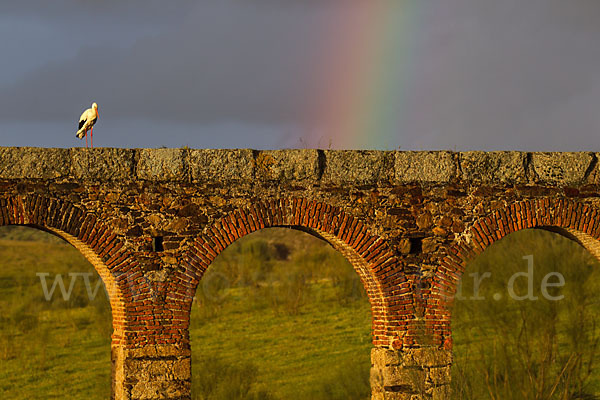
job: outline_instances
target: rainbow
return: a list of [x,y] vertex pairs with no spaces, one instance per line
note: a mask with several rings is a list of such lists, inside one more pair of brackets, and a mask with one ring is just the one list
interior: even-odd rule
[[410,105],[407,98],[416,66],[415,59],[418,26],[422,17],[423,8],[418,1],[388,0],[373,0],[358,3],[337,14],[328,30],[329,34],[321,44],[324,57],[317,67],[317,87],[313,88],[319,98],[313,100],[311,115],[315,127],[309,134],[309,143],[319,148],[354,149],[396,149],[401,142],[403,120]]

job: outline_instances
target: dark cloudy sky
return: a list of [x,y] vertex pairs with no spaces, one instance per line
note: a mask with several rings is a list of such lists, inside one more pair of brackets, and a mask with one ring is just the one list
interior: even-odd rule
[[[600,0],[390,0],[384,23],[398,36],[398,77],[389,76],[388,96],[377,101],[399,117],[394,129],[381,133],[365,132],[362,141],[318,130],[314,107],[324,97],[336,99],[335,84],[329,88],[319,72],[335,67],[335,52],[324,53],[322,43],[329,41],[350,50],[357,35],[335,34],[331,27],[357,13],[371,12],[363,0],[122,0],[19,0],[0,3],[0,146],[72,147],[82,145],[74,136],[79,114],[95,100],[100,106],[100,118],[95,130],[95,145],[107,147],[281,148],[298,147],[400,149],[503,150],[600,150]],[[408,30],[391,29],[407,22],[407,12],[416,17]],[[390,53],[394,53],[394,38],[387,37]],[[377,77],[364,76],[360,79],[375,84]],[[409,54],[400,47],[408,42],[413,46]]]

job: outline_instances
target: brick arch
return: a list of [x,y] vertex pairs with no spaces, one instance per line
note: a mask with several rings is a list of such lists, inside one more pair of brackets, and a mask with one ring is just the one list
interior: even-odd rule
[[412,300],[407,280],[403,273],[398,272],[398,261],[386,241],[371,232],[364,222],[339,208],[322,202],[309,200],[302,198],[293,198],[254,203],[251,207],[236,209],[205,229],[202,235],[194,240],[183,259],[185,269],[173,283],[170,292],[174,293],[177,287],[187,286],[184,293],[179,293],[175,299],[183,301],[186,310],[191,310],[193,297],[201,278],[214,259],[227,247],[236,240],[248,234],[264,228],[275,227],[289,227],[305,231],[327,241],[336,249],[352,264],[359,275],[368,296],[371,305],[373,342],[375,346],[385,347],[392,346],[394,341],[398,339],[398,327],[403,324],[394,316],[400,314],[404,320],[407,315],[413,316],[413,310],[409,308]]
[[575,241],[584,247],[600,261],[600,211],[594,206],[567,199],[554,199],[545,198],[518,201],[477,220],[463,233],[460,240],[450,248],[438,267],[432,283],[431,292],[427,300],[426,323],[429,330],[434,333],[434,339],[437,344],[442,344],[448,349],[452,348],[451,329],[451,314],[454,296],[467,264],[481,253],[491,244],[516,231],[532,228],[549,230]]
[[5,198],[0,199],[0,226],[11,225],[22,225],[46,231],[60,237],[75,247],[92,264],[105,285],[109,298],[113,323],[112,344],[112,384],[113,398],[122,399],[122,365],[119,354],[125,342],[124,332],[126,319],[126,312],[123,283],[118,282],[116,273],[128,256],[124,249],[123,244],[110,229],[92,214],[87,212],[67,201],[52,198],[39,195],[30,195]]

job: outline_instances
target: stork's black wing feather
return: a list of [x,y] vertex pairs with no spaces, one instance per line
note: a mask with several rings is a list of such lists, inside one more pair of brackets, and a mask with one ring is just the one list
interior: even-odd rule
[[83,119],[79,121],[79,125],[78,130],[80,130],[84,125],[86,121],[87,120]]

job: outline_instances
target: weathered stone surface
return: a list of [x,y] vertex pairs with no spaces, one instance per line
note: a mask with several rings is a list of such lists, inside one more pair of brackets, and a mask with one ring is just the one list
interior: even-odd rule
[[416,223],[420,230],[421,229],[425,229],[431,227],[433,223],[433,219],[432,214],[428,211],[426,211],[422,213],[416,218]]
[[526,169],[527,153],[502,151],[498,152],[489,152],[474,151],[459,153],[461,176],[461,180],[486,183],[496,183],[500,182],[505,183],[526,182],[527,178]]
[[451,380],[451,372],[449,364],[448,366],[439,368],[431,368],[429,372],[429,379],[433,385],[438,385],[449,384]]
[[397,185],[414,183],[443,185],[459,179],[469,184],[511,184],[530,185],[534,182],[558,186],[568,186],[585,182],[593,184],[600,184],[600,174],[594,153],[530,153],[505,151],[497,152],[467,152],[431,151],[423,152],[387,151],[283,150],[255,151],[248,149],[223,150],[203,149],[196,150],[180,149],[144,149],[138,150],[99,148],[95,149],[82,149],[0,148],[0,179],[43,179],[70,178],[101,182],[112,181],[133,181],[137,179],[156,182],[250,182],[254,179],[271,182],[338,185]]
[[131,391],[131,399],[139,400],[176,399],[187,397],[187,393],[189,393],[189,386],[182,382],[151,381],[149,382],[140,382],[134,385]]
[[70,158],[68,149],[17,148],[0,148],[0,179],[20,179],[24,178],[37,179],[53,179],[68,176],[70,171]]
[[172,368],[174,379],[179,380],[191,380],[191,363],[189,357],[185,359],[181,359],[174,362]]
[[171,357],[178,356],[191,356],[190,348],[183,348],[179,346],[169,345],[149,345],[147,346],[134,348],[126,350],[125,356],[128,358],[138,359],[145,358]]
[[383,348],[376,348],[371,351],[372,368],[370,380],[373,394],[385,399],[390,398],[409,398],[420,393],[432,394],[434,391],[439,392],[436,387],[450,383],[450,373],[451,351],[435,348],[416,348],[400,350],[395,350]]
[[381,367],[398,365],[407,366],[422,366],[429,367],[450,365],[451,361],[451,352],[447,350],[435,348],[410,348],[402,350],[398,350],[383,348],[372,348],[371,353],[372,366]]
[[437,367],[443,367],[451,364],[452,360],[452,354],[449,350],[433,348],[417,348],[413,349],[406,349],[399,354],[402,364],[406,366]]
[[126,149],[100,148],[96,149],[78,148],[74,148],[70,150],[71,154],[71,173],[74,178],[86,180],[115,181],[129,181],[133,176],[135,151]]
[[254,178],[254,162],[253,151],[248,149],[230,150],[223,150],[202,149],[198,150],[189,150],[189,162],[190,174],[193,181],[223,182],[244,180],[248,181]]
[[533,172],[537,181],[559,185],[570,185],[582,182],[586,177],[586,173],[591,164],[594,157],[591,153],[579,152],[581,153],[532,153],[531,164]]
[[423,400],[423,398],[416,395],[408,394],[404,393],[388,392],[380,392],[378,393],[373,393],[371,400]]
[[134,359],[126,361],[127,370],[128,369],[136,374],[134,375],[139,378],[147,378],[145,380],[172,380],[172,361],[168,360],[144,359]]
[[376,369],[380,369],[388,366],[395,365],[400,365],[400,358],[397,350],[376,347],[371,350],[371,360],[372,364]]
[[587,173],[587,178],[585,183],[590,184],[596,185],[600,184],[600,166],[598,162],[600,158],[600,153],[590,153],[594,156],[593,157],[591,168],[588,168]]
[[408,368],[400,366],[389,366],[380,370],[382,386],[385,388],[388,387],[403,387],[405,392],[416,392],[425,381],[426,373],[428,372],[420,368]]
[[336,151],[324,150],[325,166],[322,179],[324,183],[335,184],[349,184],[356,185],[375,184],[379,182],[390,182],[393,178],[393,152],[371,151],[356,151],[352,150],[342,151]]
[[384,400],[424,400],[422,396],[415,395],[411,394],[402,393],[390,392],[385,392],[383,397],[381,398]]
[[184,158],[185,156],[185,150],[181,149],[143,149],[139,151],[139,159],[137,165],[137,178],[144,180],[148,180],[161,182],[168,181],[183,181],[186,179]]
[[395,154],[395,176],[394,183],[398,184],[415,182],[434,183],[447,183],[456,176],[456,166],[455,161],[451,152],[444,151],[428,152],[410,152],[397,151]]
[[167,280],[169,271],[164,269],[160,269],[162,270],[149,271],[149,272],[145,274],[146,279],[147,279],[152,282],[164,282]]
[[278,150],[262,151],[258,152],[255,160],[256,174],[258,178],[269,180],[286,180],[299,181],[308,180],[317,181],[319,178],[319,155],[317,150],[312,149],[310,150]]

